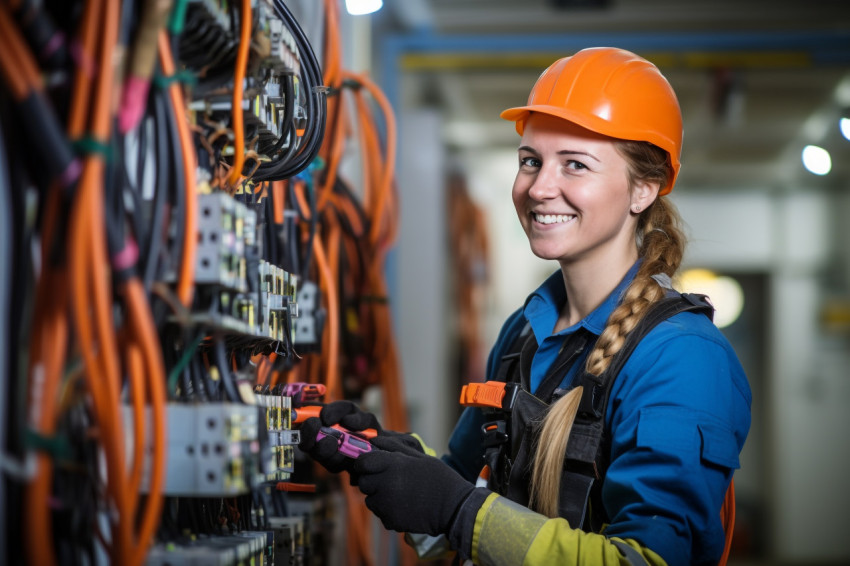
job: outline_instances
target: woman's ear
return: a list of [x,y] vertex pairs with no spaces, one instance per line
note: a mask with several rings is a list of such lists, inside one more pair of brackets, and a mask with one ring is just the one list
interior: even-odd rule
[[638,181],[633,185],[631,193],[631,211],[637,214],[646,209],[656,200],[661,186],[658,182],[644,181]]

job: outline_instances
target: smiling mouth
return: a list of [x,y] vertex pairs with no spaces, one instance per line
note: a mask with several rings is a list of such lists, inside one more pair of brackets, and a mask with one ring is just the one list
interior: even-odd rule
[[553,224],[566,223],[576,218],[576,215],[550,214],[542,214],[532,213],[532,217],[535,222],[547,225]]

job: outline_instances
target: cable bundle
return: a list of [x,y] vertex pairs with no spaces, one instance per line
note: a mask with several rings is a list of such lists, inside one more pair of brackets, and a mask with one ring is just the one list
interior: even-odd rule
[[[12,433],[3,447],[3,465],[23,489],[11,494],[4,512],[12,538],[20,537],[25,547],[9,546],[0,562],[44,564],[95,563],[105,554],[110,564],[142,564],[153,555],[174,559],[262,538],[274,521],[298,523],[287,506],[295,443],[284,385],[299,380],[327,385],[327,399],[360,398],[368,386],[382,387],[385,426],[406,431],[407,424],[384,269],[399,226],[394,182],[395,122],[385,97],[368,77],[342,70],[337,1],[325,0],[325,70],[289,9],[281,0],[238,1],[233,3],[148,0],[97,0],[45,4],[32,0],[0,3],[0,187],[14,209],[11,248],[18,277],[10,283],[13,300],[8,327],[21,329],[10,346],[9,374],[21,377],[0,385],[10,400]],[[372,563],[364,510],[348,490],[355,554]],[[345,181],[338,173],[346,148],[357,145],[363,160],[363,179]]]

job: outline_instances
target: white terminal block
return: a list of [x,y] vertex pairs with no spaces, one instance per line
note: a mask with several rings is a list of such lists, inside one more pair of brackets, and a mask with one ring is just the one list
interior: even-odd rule
[[[257,406],[229,403],[183,404],[172,403],[167,405],[167,454],[166,479],[163,491],[164,495],[183,496],[216,496],[223,497],[247,493],[251,482],[255,479],[259,450],[258,428],[259,412]],[[131,406],[123,406],[128,463],[133,455],[133,415]],[[150,412],[147,408],[146,419],[148,429],[146,433],[146,453],[150,453],[151,444],[150,427]],[[143,491],[149,486],[150,462],[146,460],[142,480]]]

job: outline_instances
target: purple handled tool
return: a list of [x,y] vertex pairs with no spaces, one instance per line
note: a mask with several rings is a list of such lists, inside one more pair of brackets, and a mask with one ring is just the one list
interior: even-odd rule
[[304,403],[320,401],[326,392],[326,386],[322,384],[312,384],[301,382],[297,382],[284,385],[283,394],[284,395],[292,398],[292,403],[294,407],[299,407]]
[[373,450],[373,446],[365,439],[355,435],[346,430],[335,425],[331,427],[322,427],[317,434],[317,441],[329,436],[335,438],[339,445],[338,450],[347,457],[354,459]]

